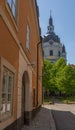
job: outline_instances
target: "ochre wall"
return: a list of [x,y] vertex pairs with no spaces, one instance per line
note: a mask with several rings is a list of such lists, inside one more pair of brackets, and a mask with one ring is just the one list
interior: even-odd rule
[[19,53],[19,49],[15,41],[10,33],[3,20],[2,19],[1,15],[0,17],[0,56],[4,57],[11,65],[13,65],[16,70],[16,84],[14,88],[14,98],[13,96],[14,100],[14,108],[15,106],[14,111],[14,117],[15,121],[16,119],[17,114],[16,116],[17,113],[17,104],[16,106],[17,102],[17,99],[16,101],[17,95],[16,97],[17,93],[17,88],[18,74],[18,65]]
[[[3,16],[0,15],[0,56],[4,57],[11,65],[13,65],[16,70],[16,83],[14,89],[14,120],[18,119],[17,118],[17,104],[18,86],[18,76],[19,70],[18,72],[19,64],[19,58],[20,44],[21,44],[24,54],[25,54],[32,65],[33,61],[35,64],[34,66],[31,66],[32,70],[32,91],[34,87],[35,89],[35,95],[37,92],[37,45],[40,40],[40,36],[38,20],[37,16],[36,5],[34,0],[27,0],[21,1],[23,0],[18,0],[18,15],[16,23],[15,21],[10,10],[8,4],[7,6],[6,0],[0,0],[0,9],[2,9]],[[41,105],[42,101],[42,79],[38,81],[38,105]],[[27,24],[29,24],[30,30],[30,49],[29,51],[26,47],[26,34]],[[42,56],[40,53],[39,58],[39,65],[38,67],[39,75],[43,76],[42,75],[42,70],[41,72],[42,66]],[[8,29],[7,23],[8,24],[9,22],[9,25],[11,29]],[[37,101],[35,96],[35,105]],[[32,100],[33,98],[33,90],[32,92]],[[12,34],[10,30],[13,30],[11,31],[15,34]],[[5,22],[4,19],[7,19]],[[17,45],[18,43],[19,45],[19,46]],[[36,104],[35,107],[36,109]],[[3,18],[4,17],[6,18]]]
[[[26,55],[31,63],[35,63],[36,64],[31,67],[33,67],[32,78],[32,89],[35,89],[35,94],[36,94],[37,94],[37,49],[37,45],[40,40],[40,35],[38,21],[36,9],[35,2],[34,0],[30,1],[29,0],[25,0],[23,5],[22,1],[19,2],[20,7],[19,18],[20,21],[19,26],[19,36],[21,44],[24,50]],[[29,51],[26,47],[26,34],[27,24],[29,25],[30,29],[30,48]],[[38,88],[40,88],[40,91],[39,90],[38,95],[40,95],[39,98],[42,98],[42,94],[41,91],[42,92],[41,88],[42,90],[42,85],[40,81],[40,85],[38,84],[39,87]],[[39,71],[41,71],[42,67],[40,65]],[[37,103],[36,99],[36,95],[35,96],[35,104]],[[38,104],[41,104],[41,100],[43,99],[39,99],[40,103]],[[33,90],[32,92],[32,100],[33,98]],[[42,59],[43,58],[39,59],[42,60]]]

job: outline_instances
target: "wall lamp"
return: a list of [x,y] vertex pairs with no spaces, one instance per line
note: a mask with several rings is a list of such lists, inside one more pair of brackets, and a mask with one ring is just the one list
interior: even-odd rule
[[35,66],[36,65],[35,60],[34,62],[27,64],[29,66]]

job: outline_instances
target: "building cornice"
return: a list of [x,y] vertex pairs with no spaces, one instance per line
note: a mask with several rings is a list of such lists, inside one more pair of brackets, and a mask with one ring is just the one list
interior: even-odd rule
[[32,16],[34,19],[35,17],[35,21],[34,24],[36,24],[35,32],[38,37],[38,41],[40,38],[40,34],[39,21],[38,17],[37,10],[36,0],[32,0],[31,2],[30,0],[30,7],[33,7],[31,8],[32,12],[31,10]]

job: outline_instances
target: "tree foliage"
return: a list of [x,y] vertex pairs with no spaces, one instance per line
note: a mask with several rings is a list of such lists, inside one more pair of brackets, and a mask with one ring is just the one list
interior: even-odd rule
[[68,93],[68,95],[73,94],[75,94],[75,67],[74,69],[71,65],[67,65],[65,60],[62,58],[58,59],[57,62],[53,63],[49,62],[51,61],[46,60],[44,61],[43,76],[43,85],[45,89],[45,90],[49,90],[50,92],[59,93],[61,92],[62,93],[67,95]]
[[75,69],[69,65],[67,65],[67,67],[66,65],[64,69],[63,69],[61,77],[59,78],[59,82],[58,82],[60,86],[60,88],[63,88],[64,92],[68,95],[75,94]]
[[46,60],[44,62],[43,75],[43,85],[46,90],[49,90],[50,88],[50,77],[51,73],[52,63],[50,61]]

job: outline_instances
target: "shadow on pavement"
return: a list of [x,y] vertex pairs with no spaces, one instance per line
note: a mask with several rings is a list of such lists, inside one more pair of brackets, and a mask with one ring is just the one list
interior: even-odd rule
[[38,112],[31,122],[32,123],[28,126],[25,125],[23,129],[21,130],[56,130],[54,128],[54,124],[52,127],[52,125],[51,121],[52,123],[51,110],[44,107],[41,107],[40,111]]
[[52,114],[55,122],[56,128],[56,130],[75,130],[75,115],[72,113],[68,111],[64,111],[52,110]]

